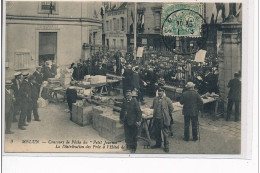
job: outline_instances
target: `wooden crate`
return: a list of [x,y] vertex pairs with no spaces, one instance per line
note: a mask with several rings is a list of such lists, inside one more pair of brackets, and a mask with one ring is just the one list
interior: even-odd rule
[[73,102],[72,107],[72,121],[76,123],[78,120],[78,114],[77,116],[78,112],[78,107],[75,102],[74,104]]
[[82,107],[84,106],[78,106],[75,104],[73,104],[72,107],[72,121],[79,125],[83,126],[88,125],[92,123],[92,106],[90,105],[86,106]]
[[88,105],[83,107],[79,106],[78,107],[78,117],[77,124],[78,124],[82,126],[88,125],[92,124],[92,114],[93,116],[92,111],[93,109],[91,105]]
[[120,124],[119,119],[119,115],[117,114],[112,114],[110,115],[106,114],[101,114],[102,118],[103,116],[103,121],[99,135],[104,138],[113,142],[117,142],[122,141],[125,139],[124,131],[124,127],[123,124]]

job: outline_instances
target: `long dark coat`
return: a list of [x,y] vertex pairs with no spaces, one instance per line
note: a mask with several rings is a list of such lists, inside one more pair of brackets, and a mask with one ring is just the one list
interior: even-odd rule
[[184,105],[183,108],[183,115],[186,116],[198,116],[199,109],[200,110],[202,110],[203,106],[203,102],[199,94],[194,90],[186,90],[182,95],[180,99],[180,104]]
[[240,101],[241,99],[241,81],[239,79],[235,78],[231,80],[230,80],[228,84],[228,88],[230,88],[230,90],[228,94],[228,98],[233,100],[236,101]]
[[134,98],[133,97],[129,103],[126,99],[124,99],[120,114],[120,121],[121,121],[128,124],[129,125],[135,125],[137,121],[138,122],[141,121],[142,116],[142,112],[139,105],[138,101]]

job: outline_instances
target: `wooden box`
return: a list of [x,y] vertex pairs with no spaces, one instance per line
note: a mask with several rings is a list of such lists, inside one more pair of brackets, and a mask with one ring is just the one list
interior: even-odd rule
[[99,133],[100,136],[104,138],[113,142],[117,142],[122,141],[125,139],[124,131],[124,127],[123,124],[120,124],[119,119],[119,114],[115,114],[112,112],[108,114],[101,114],[101,115],[103,118],[103,122],[101,127],[101,131]]
[[72,121],[79,125],[83,126],[88,125],[92,123],[92,107],[91,105],[83,106],[78,106],[75,104],[73,104],[72,111]]

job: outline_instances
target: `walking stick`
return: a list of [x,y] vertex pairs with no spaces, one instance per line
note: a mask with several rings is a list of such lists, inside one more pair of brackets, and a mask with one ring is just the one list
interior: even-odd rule
[[200,127],[199,121],[199,117],[197,123],[198,136],[199,141],[200,143],[200,134],[199,125]]

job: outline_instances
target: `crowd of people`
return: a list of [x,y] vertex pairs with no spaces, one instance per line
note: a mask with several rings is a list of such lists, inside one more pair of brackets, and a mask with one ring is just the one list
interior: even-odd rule
[[[144,93],[154,98],[153,103],[154,135],[157,143],[150,148],[161,148],[162,140],[164,143],[164,151],[169,153],[169,143],[168,136],[173,135],[172,128],[173,121],[172,112],[173,112],[172,101],[166,96],[164,86],[167,84],[185,88],[180,99],[180,103],[183,104],[184,126],[184,140],[189,142],[189,127],[191,121],[193,142],[198,140],[198,115],[202,108],[203,103],[200,95],[209,92],[218,93],[218,72],[217,65],[211,62],[204,65],[179,57],[174,57],[174,59],[152,56],[141,61],[141,59],[136,60],[130,55],[124,56],[118,51],[113,54],[97,54],[93,56],[91,60],[80,61],[79,63],[72,63],[69,69],[73,69],[72,76],[72,80],[78,81],[83,80],[85,75],[105,75],[112,70],[112,72],[122,77],[124,99],[120,115],[120,122],[124,125],[127,148],[134,153],[137,147],[137,130],[141,123],[142,115],[139,103],[144,104]],[[57,76],[57,65],[46,61],[44,66],[38,66],[33,74],[17,72],[14,74],[14,78],[10,81],[6,81],[6,90],[5,94],[6,101],[5,105],[6,123],[5,134],[12,134],[11,127],[12,122],[18,122],[18,128],[22,130],[26,130],[25,126],[32,121],[32,113],[35,121],[40,121],[37,102],[39,97],[43,97],[42,84],[50,78]],[[228,86],[230,90],[228,97],[227,115],[226,120],[228,121],[231,115],[233,104],[235,104],[235,121],[238,121],[240,108],[241,94],[241,73],[235,73],[234,79],[230,80]],[[67,99],[71,113],[72,109],[72,104],[78,98],[74,97],[70,97],[70,92],[75,92],[72,86],[67,89]],[[109,67],[112,61],[112,68]]]

